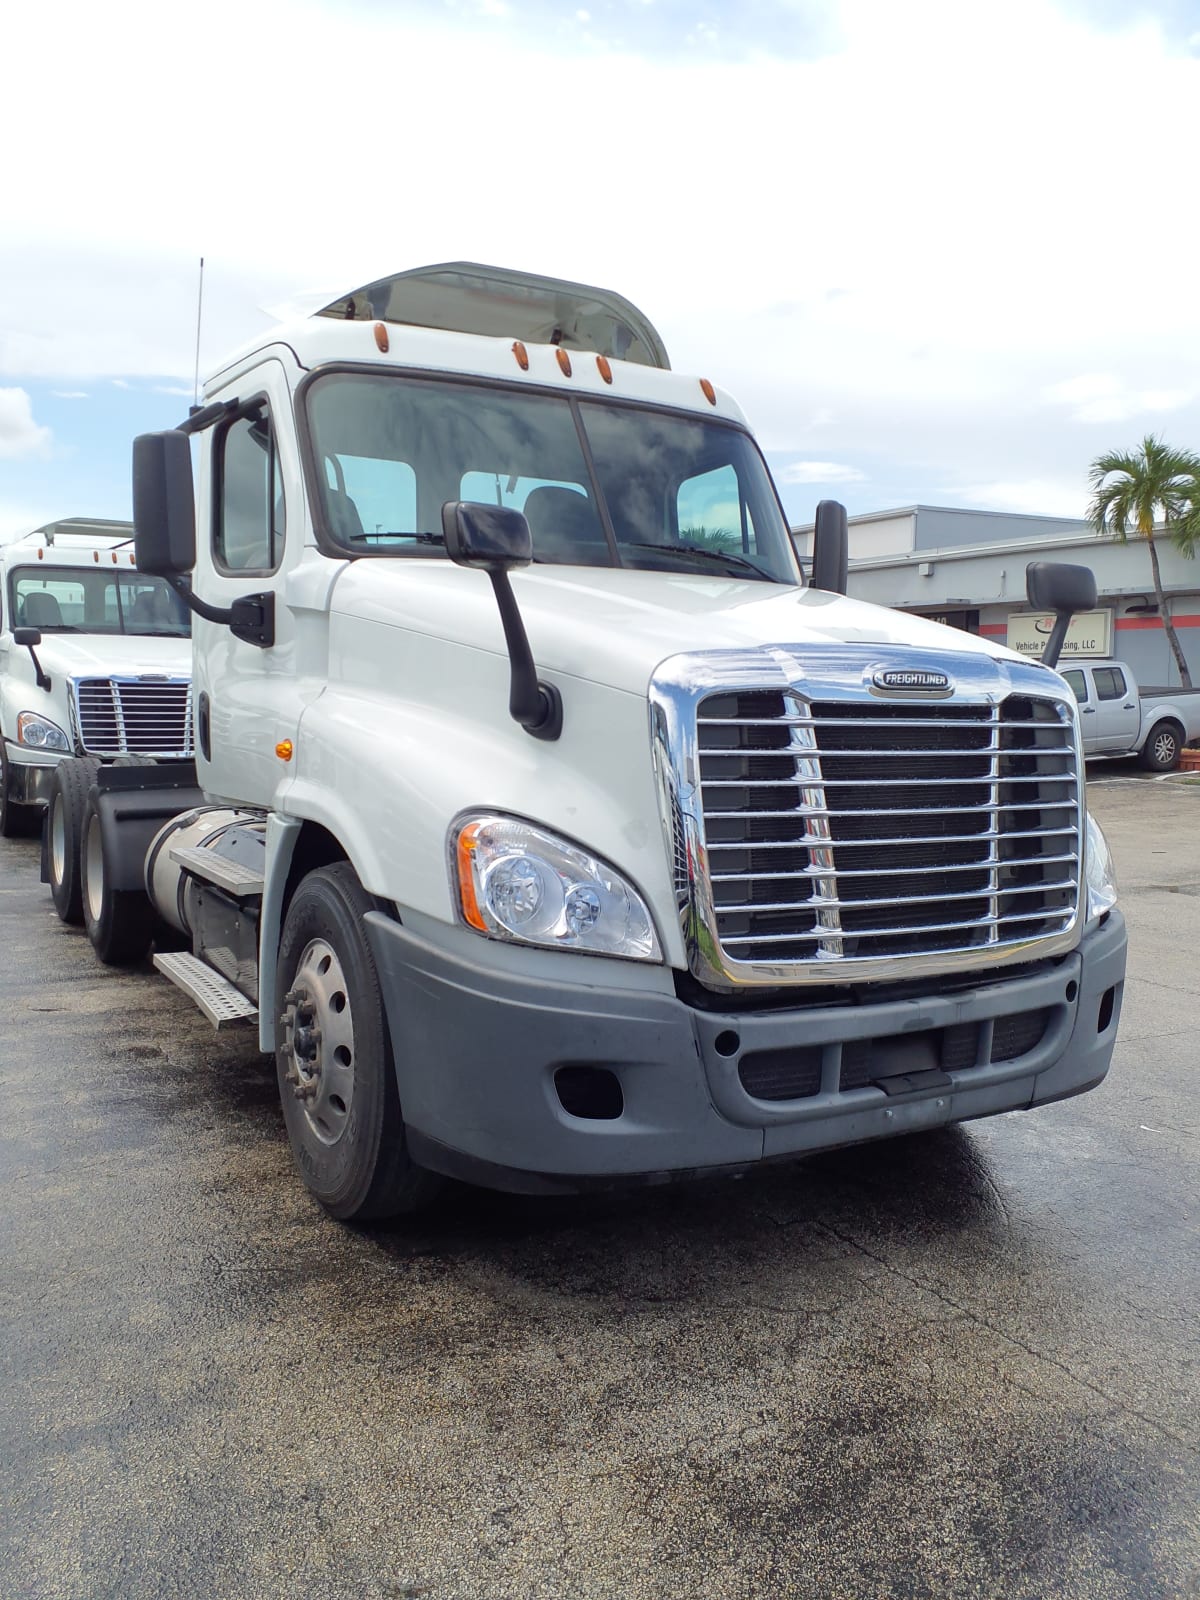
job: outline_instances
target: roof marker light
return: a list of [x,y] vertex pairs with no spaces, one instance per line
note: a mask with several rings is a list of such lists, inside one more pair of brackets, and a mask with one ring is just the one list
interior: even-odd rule
[[99,552],[94,550],[93,554],[93,558],[94,562],[99,563]]
[[715,390],[711,382],[707,379],[700,379],[700,386],[703,393],[711,405],[715,406],[717,402]]
[[389,353],[389,334],[386,326],[382,321],[374,324],[374,337],[378,350],[382,353]]
[[39,547],[37,554],[38,560],[42,560],[44,557],[44,550]]
[[603,355],[598,355],[596,359],[597,368],[603,380],[608,384],[612,384],[613,380],[611,365],[607,357]]
[[568,377],[572,376],[572,367],[569,355],[563,348],[557,347],[555,352],[558,364],[564,375]]
[[519,367],[523,371],[529,371],[529,358],[526,346],[521,340],[514,340],[512,347],[512,351]]

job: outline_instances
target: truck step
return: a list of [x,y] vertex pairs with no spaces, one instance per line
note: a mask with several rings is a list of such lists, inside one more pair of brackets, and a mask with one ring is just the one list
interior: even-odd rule
[[153,963],[158,970],[191,998],[217,1029],[256,1020],[258,1013],[257,1006],[224,978],[196,957],[186,953],[155,953]]
[[194,876],[211,883],[238,898],[263,893],[264,874],[253,866],[232,861],[208,849],[181,847],[170,848],[169,858]]

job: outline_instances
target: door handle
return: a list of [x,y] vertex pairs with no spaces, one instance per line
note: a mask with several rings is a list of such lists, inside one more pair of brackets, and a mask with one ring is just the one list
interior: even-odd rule
[[1125,703],[1122,709],[1130,710],[1135,709],[1133,703]]
[[1083,714],[1095,714],[1096,708],[1091,706],[1082,708]]

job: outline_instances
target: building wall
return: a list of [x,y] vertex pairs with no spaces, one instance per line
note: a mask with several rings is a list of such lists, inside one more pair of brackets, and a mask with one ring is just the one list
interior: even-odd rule
[[[1175,686],[1181,681],[1160,620],[1155,613],[1149,553],[1143,540],[1122,544],[1095,536],[1086,523],[1057,519],[922,507],[851,520],[849,593],[856,598],[936,617],[1004,643],[1010,613],[1031,611],[1025,599],[1026,565],[1040,559],[1088,565],[1096,575],[1100,606],[1113,611],[1115,655],[1129,663],[1141,684]],[[1200,560],[1187,560],[1161,535],[1156,542],[1168,604],[1194,684],[1200,687]],[[912,543],[903,551],[870,553],[885,529],[911,533]],[[808,541],[797,539],[803,555]]]

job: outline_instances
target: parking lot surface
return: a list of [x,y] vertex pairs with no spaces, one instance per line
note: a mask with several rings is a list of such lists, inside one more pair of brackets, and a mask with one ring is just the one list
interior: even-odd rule
[[356,1232],[329,1222],[293,1177],[270,1062],[207,1022],[155,974],[110,972],[53,915],[32,842],[0,841],[0,1086],[2,1559],[0,1593],[12,1597],[296,1597],[300,1600],[582,1600],[1004,1596],[1006,1600],[1200,1596],[1200,1066],[1195,1039],[1200,939],[1200,785],[1128,782],[1101,771],[1091,801],[1115,848],[1131,937],[1130,975],[1114,1069],[1097,1092],[1051,1107],[704,1184],[577,1200],[526,1200],[459,1189],[422,1222]]

